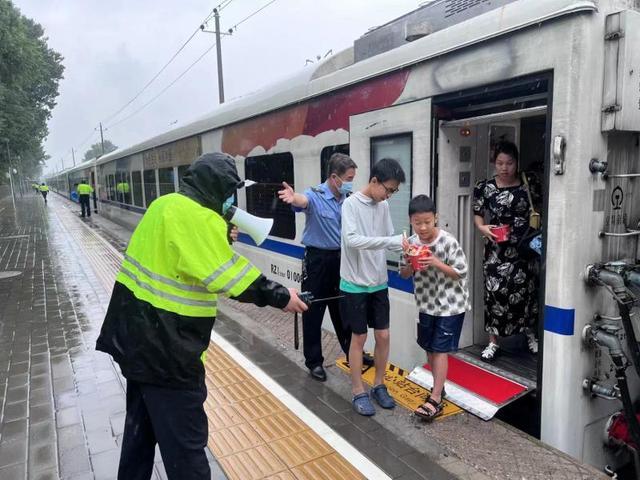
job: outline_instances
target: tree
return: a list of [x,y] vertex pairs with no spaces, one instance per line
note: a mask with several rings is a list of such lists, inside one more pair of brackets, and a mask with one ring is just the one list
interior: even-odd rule
[[103,155],[111,152],[117,149],[118,147],[108,140],[104,140],[104,153],[102,150],[102,146],[101,142],[91,145],[90,149],[85,152],[84,157],[85,161],[93,158],[97,158]]
[[47,122],[55,105],[55,100],[58,95],[58,85],[63,73],[62,56],[48,47],[43,28],[32,20],[22,15],[10,0],[0,0],[0,170],[5,170],[9,162],[25,176],[38,175],[41,168],[41,161],[47,159],[41,144],[48,133]]

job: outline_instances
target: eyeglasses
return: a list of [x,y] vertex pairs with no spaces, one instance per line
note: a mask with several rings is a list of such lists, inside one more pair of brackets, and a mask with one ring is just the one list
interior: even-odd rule
[[382,185],[384,189],[385,188],[387,194],[390,196],[398,192],[399,190],[399,188],[393,188],[387,187],[384,183],[380,183],[381,187]]

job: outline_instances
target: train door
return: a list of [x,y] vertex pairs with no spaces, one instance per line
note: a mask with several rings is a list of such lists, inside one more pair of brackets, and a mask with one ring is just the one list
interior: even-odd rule
[[[472,310],[467,314],[460,340],[459,351],[450,361],[450,380],[454,382],[457,375],[460,379],[461,385],[447,385],[447,396],[460,406],[485,419],[492,418],[501,409],[535,391],[538,377],[538,358],[527,351],[524,334],[501,339],[502,355],[491,364],[481,361],[480,354],[489,341],[484,328],[484,291],[483,260],[484,240],[474,226],[474,217],[472,207],[474,187],[477,181],[494,177],[492,160],[493,146],[500,141],[507,140],[516,144],[522,152],[519,165],[520,169],[529,172],[533,171],[542,179],[545,154],[547,106],[533,107],[453,120],[437,120],[437,138],[435,151],[437,160],[437,178],[436,199],[440,227],[450,232],[458,239],[466,254],[469,266],[468,283],[471,296]],[[529,413],[520,411],[518,415],[531,417],[532,427],[524,426],[525,431],[536,434],[539,427],[534,398],[527,406]],[[426,366],[415,369],[411,376],[418,383],[430,384],[430,374]]]

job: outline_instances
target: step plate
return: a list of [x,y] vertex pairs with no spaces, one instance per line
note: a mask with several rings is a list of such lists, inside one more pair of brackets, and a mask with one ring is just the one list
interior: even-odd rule
[[[536,389],[499,375],[481,367],[452,356],[449,360],[449,372],[448,379],[445,384],[446,399],[467,411],[487,421],[493,418],[499,409]],[[428,365],[416,367],[406,378],[416,384],[428,389],[433,388],[433,377]]]

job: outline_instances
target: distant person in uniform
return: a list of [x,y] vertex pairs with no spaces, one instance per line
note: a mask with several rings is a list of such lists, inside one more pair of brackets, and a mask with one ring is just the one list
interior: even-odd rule
[[225,215],[233,204],[237,189],[245,186],[238,175],[234,159],[223,153],[204,154],[186,170],[180,191],[159,197],[149,207],[133,233],[118,274],[96,348],[111,355],[127,380],[126,415],[118,475],[118,480],[149,479],[152,474],[156,444],[158,444],[169,480],[210,480],[211,474],[205,450],[208,439],[208,422],[203,406],[207,395],[203,357],[208,347],[217,312],[218,295],[222,294],[243,302],[279,308],[287,312],[304,312],[307,308],[296,292],[268,279],[244,257],[234,252],[229,245]]
[[39,191],[39,185],[37,183],[33,183],[32,185],[32,189],[33,188],[36,195],[38,195]]
[[90,185],[83,180],[77,187],[78,196],[82,214],[80,215],[84,218],[86,213],[86,216],[91,217],[91,210],[90,201],[91,195],[94,190]]
[[39,190],[43,197],[45,204],[47,204],[47,196],[49,191],[49,187],[43,182],[42,183],[39,187]]
[[129,203],[129,194],[130,190],[129,183],[125,181],[121,181],[123,182],[119,182],[116,186],[116,192],[118,197],[118,201],[122,202],[123,203]]
[[442,414],[443,408],[444,389],[448,368],[448,354],[457,351],[465,314],[470,308],[467,280],[468,267],[465,254],[455,237],[437,226],[437,216],[434,203],[427,195],[418,195],[409,202],[410,223],[415,234],[404,241],[405,254],[413,247],[428,247],[429,253],[423,258],[418,259],[417,270],[409,261],[399,269],[402,278],[414,277],[415,299],[419,313],[419,322],[417,326],[417,344],[425,350],[434,380],[432,391],[423,404],[413,411],[415,415],[426,420],[431,420]]
[[[278,192],[281,200],[293,206],[295,211],[305,213],[306,219],[302,240],[305,250],[302,265],[302,291],[310,291],[316,299],[339,296],[340,264],[341,210],[344,201],[351,192],[357,166],[349,156],[341,153],[335,153],[330,157],[327,167],[327,180],[316,187],[306,189],[303,194],[297,193],[284,181],[284,189]],[[329,301],[313,303],[308,311],[303,314],[303,350],[306,364],[312,378],[319,381],[326,381],[326,373],[323,366],[324,358],[322,354],[322,325],[325,311],[328,306],[332,323],[342,350],[348,358],[351,333],[345,326],[341,316],[338,298]],[[372,364],[370,356],[367,361]]]
[[[390,345],[389,329],[390,315],[386,250],[402,251],[402,235],[395,235],[387,200],[398,191],[400,184],[405,182],[405,172],[395,159],[383,158],[372,166],[368,185],[345,200],[342,210],[342,237],[341,242],[340,289],[344,297],[340,302],[341,315],[352,332],[349,354],[353,396],[352,401],[353,410],[362,415],[369,416],[376,414],[371,397],[384,409],[395,408],[395,401],[388,393],[384,380]],[[362,354],[369,327],[374,329],[375,343],[374,356],[376,373],[370,395],[366,393],[362,378]]]

